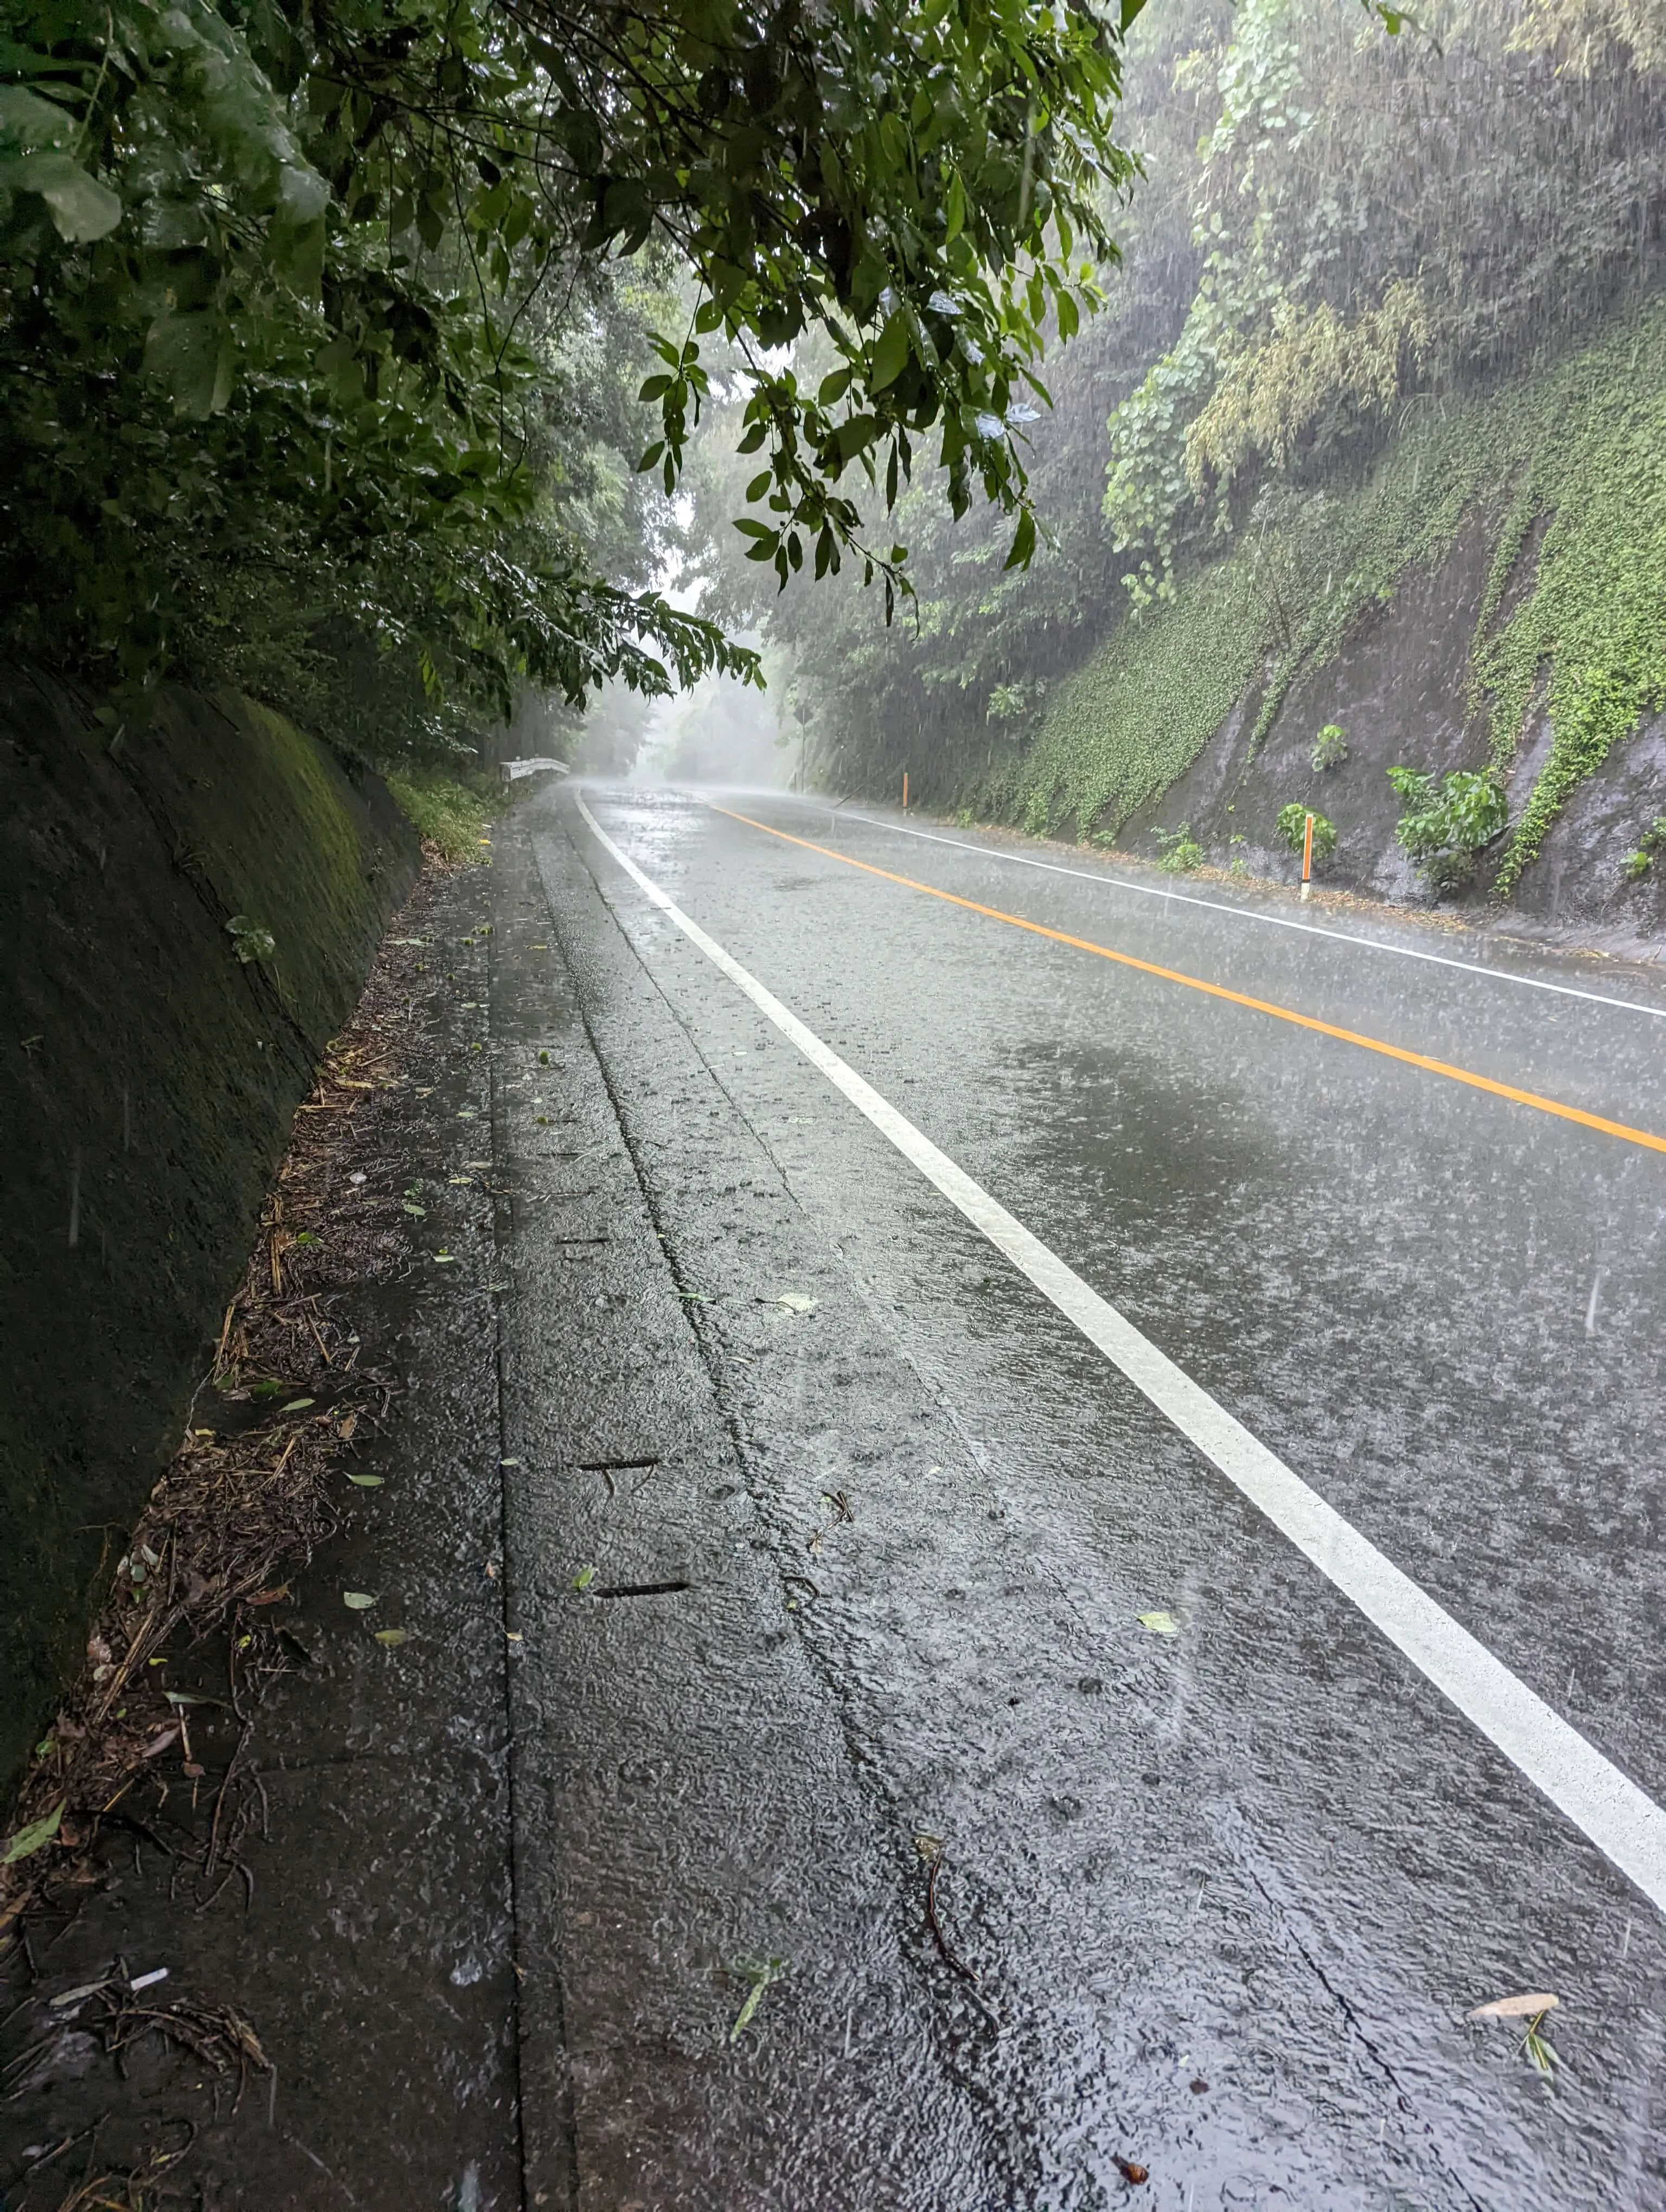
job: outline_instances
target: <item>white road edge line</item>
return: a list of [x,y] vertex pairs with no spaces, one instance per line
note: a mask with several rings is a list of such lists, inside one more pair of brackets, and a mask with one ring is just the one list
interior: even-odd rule
[[[840,818],[977,854],[982,858],[1025,866],[1134,894],[1205,908],[1240,920],[1318,936],[1355,947],[1456,969],[1463,972],[1666,1020],[1666,1007],[1654,1006],[1545,980],[1499,970],[1481,964],[1274,915],[1262,913],[1225,902],[1134,882],[1104,872],[1079,869],[849,811],[841,809]],[[768,798],[787,797],[813,811],[828,811],[825,803],[793,794],[769,792]]]
[[885,1137],[1064,1315],[1449,1700],[1662,1911],[1666,1913],[1666,1812],[1574,1729],[1253,1435],[873,1088],[671,899],[605,833],[577,792],[574,802],[598,842],[648,897]]

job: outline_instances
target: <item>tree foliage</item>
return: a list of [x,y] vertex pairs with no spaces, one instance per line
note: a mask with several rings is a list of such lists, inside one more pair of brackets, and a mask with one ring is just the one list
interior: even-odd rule
[[[8,0],[0,40],[0,348],[6,646],[145,689],[167,672],[222,671],[365,738],[364,702],[387,694],[439,740],[459,714],[502,709],[522,682],[579,698],[610,676],[650,692],[752,658],[650,588],[672,497],[709,385],[702,341],[746,367],[744,442],[760,471],[752,548],[784,578],[807,556],[824,572],[863,538],[864,514],[844,481],[854,467],[882,508],[905,486],[919,438],[933,434],[957,511],[977,489],[1017,520],[1016,558],[1034,542],[1019,443],[1046,323],[1068,330],[1095,297],[1092,264],[1107,249],[1102,191],[1130,173],[1113,137],[1122,21],[1085,3],[1035,9],[1003,0],[690,1],[672,10],[556,0]],[[813,328],[833,361],[808,389],[781,353]],[[903,555],[881,555],[890,590]]]

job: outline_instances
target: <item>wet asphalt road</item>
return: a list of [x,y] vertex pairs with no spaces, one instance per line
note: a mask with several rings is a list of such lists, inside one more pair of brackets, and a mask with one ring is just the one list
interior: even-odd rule
[[[503,1397],[517,1618],[517,1863],[529,2201],[608,2210],[1165,2207],[1656,2207],[1666,2202],[1666,1945],[1658,1913],[889,1146],[630,881],[556,790],[514,811],[499,838],[494,1012],[498,1134],[516,1185]],[[666,792],[586,791],[600,828],[726,950],[1646,1791],[1666,1798],[1660,1428],[1666,1156],[945,904]],[[1662,1020],[922,841],[775,793],[720,803],[894,872],[1647,1131],[1666,1129]],[[1557,1991],[1553,2083],[1468,2008],[1524,1989]],[[1395,940],[1600,990],[1589,964],[1419,933]],[[918,1837],[941,1842],[935,1940]],[[774,1960],[754,2026],[728,2039],[748,1987]]]

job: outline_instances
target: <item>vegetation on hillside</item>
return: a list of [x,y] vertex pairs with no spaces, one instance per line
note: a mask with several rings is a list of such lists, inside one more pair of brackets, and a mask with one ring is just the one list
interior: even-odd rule
[[[1621,0],[1445,0],[1420,20],[1430,34],[1386,40],[1326,0],[1177,0],[1143,17],[1130,43],[1125,128],[1146,173],[1114,225],[1124,256],[1099,320],[1062,359],[1053,412],[1033,426],[1032,483],[1049,538],[1027,574],[1004,571],[1002,544],[979,517],[957,526],[918,489],[902,502],[919,594],[918,622],[885,634],[856,594],[787,592],[773,609],[733,562],[706,561],[711,611],[759,621],[791,649],[822,777],[844,788],[892,789],[904,763],[921,796],[1049,830],[1111,831],[1166,787],[1241,699],[1263,735],[1297,675],[1335,653],[1350,626],[1414,564],[1438,561],[1468,513],[1495,547],[1494,583],[1474,648],[1474,695],[1491,720],[1493,769],[1507,769],[1541,685],[1556,725],[1554,751],[1502,851],[1499,887],[1513,883],[1573,786],[1651,707],[1664,703],[1666,323],[1655,306],[1666,193],[1666,58],[1652,11]],[[696,533],[709,544],[734,486],[716,438],[699,484]]]
[[968,766],[964,803],[1042,833],[1118,830],[1183,772],[1240,699],[1250,702],[1252,742],[1265,733],[1298,674],[1334,657],[1353,626],[1411,568],[1437,566],[1469,516],[1481,519],[1493,546],[1490,579],[1471,649],[1472,687],[1490,725],[1490,767],[1501,784],[1513,762],[1542,671],[1555,737],[1547,759],[1499,859],[1495,880],[1506,890],[1530,860],[1567,794],[1645,715],[1666,705],[1666,300],[1616,313],[1595,343],[1569,349],[1552,366],[1465,396],[1450,395],[1413,417],[1363,480],[1266,499],[1256,525],[1222,556],[1183,570],[1159,602],[1120,623],[1052,696],[1031,741]]

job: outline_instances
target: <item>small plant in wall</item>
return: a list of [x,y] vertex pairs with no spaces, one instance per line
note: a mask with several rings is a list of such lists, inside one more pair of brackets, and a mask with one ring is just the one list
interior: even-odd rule
[[1311,766],[1317,772],[1340,765],[1347,757],[1348,747],[1345,731],[1341,726],[1330,722],[1318,731],[1310,755]]
[[[1299,802],[1291,802],[1281,808],[1275,819],[1275,831],[1294,855],[1300,857],[1304,848],[1307,816],[1311,811]],[[1314,812],[1312,854],[1316,866],[1330,858],[1337,845],[1337,830],[1329,818]]]
[[1620,865],[1622,875],[1629,882],[1637,882],[1651,872],[1657,856],[1666,848],[1666,815],[1656,818],[1641,836],[1635,849],[1623,856]]
[[1189,824],[1183,823],[1171,831],[1156,828],[1152,833],[1161,854],[1159,865],[1164,872],[1175,874],[1190,872],[1201,865],[1205,857],[1201,847],[1193,839]]
[[1396,827],[1395,838],[1434,890],[1452,889],[1466,882],[1474,870],[1475,854],[1508,826],[1508,806],[1503,790],[1493,775],[1482,771],[1451,771],[1439,776],[1398,766],[1387,769],[1388,779],[1407,807]]
[[241,915],[232,917],[224,927],[233,940],[233,948],[238,961],[245,965],[270,960],[275,953],[275,939],[271,933]]

